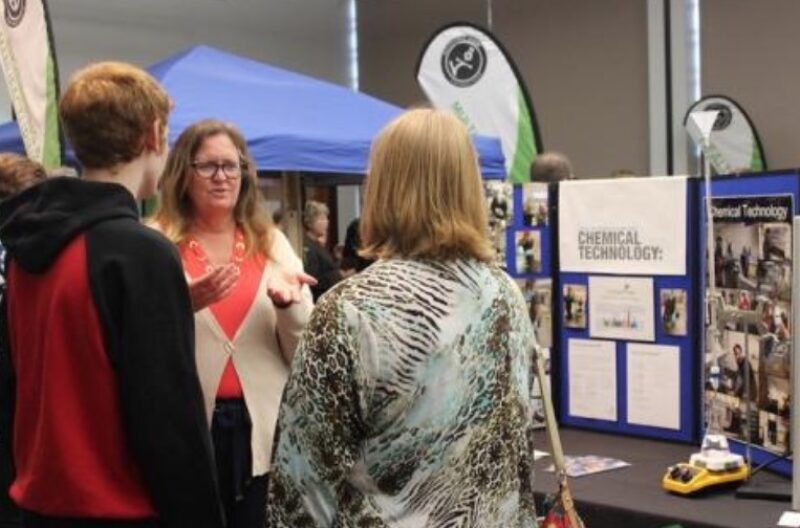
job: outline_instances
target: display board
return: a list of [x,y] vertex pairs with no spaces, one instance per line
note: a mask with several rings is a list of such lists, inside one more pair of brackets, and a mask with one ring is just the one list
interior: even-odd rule
[[690,442],[698,439],[700,374],[698,354],[700,326],[698,266],[697,254],[698,182],[681,177],[561,182],[559,186],[558,214],[560,271],[557,275],[557,317],[562,318],[559,348],[560,423],[610,432]]
[[[730,313],[732,308],[751,312],[755,322],[737,323],[732,316],[721,325],[710,347],[704,344],[703,422],[710,430],[728,435],[733,450],[742,454],[749,441],[755,463],[770,462],[790,452],[790,405],[793,389],[791,380],[793,315],[792,282],[795,272],[792,243],[793,233],[792,217],[797,214],[800,182],[796,171],[789,171],[716,178],[712,183],[712,212],[714,219],[713,262],[716,288],[724,310]],[[772,467],[787,475],[791,470],[790,461],[778,460]],[[708,276],[707,263],[703,262],[703,286],[707,287]],[[699,247],[705,248],[705,229]],[[704,324],[711,323],[707,313]],[[705,192],[700,193],[704,203]]]
[[[550,358],[554,333],[552,282],[552,231],[550,207],[550,194],[547,183],[528,183],[513,185],[509,181],[484,181],[490,236],[495,251],[497,263],[507,271],[517,282],[528,306],[531,319],[544,360],[546,375],[550,374]],[[536,426],[544,427],[544,413],[540,398],[540,386],[536,379],[533,394],[537,396],[535,414]]]

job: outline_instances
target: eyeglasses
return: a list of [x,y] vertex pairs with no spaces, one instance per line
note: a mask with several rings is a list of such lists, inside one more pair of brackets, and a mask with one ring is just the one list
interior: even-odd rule
[[206,179],[211,179],[215,177],[220,169],[226,179],[235,179],[239,178],[244,167],[238,163],[228,161],[219,163],[211,161],[194,161],[191,165],[199,177]]

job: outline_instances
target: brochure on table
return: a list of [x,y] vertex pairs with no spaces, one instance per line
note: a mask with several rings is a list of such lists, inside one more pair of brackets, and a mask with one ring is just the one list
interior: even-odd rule
[[624,179],[567,181],[559,184],[558,222],[560,271],[557,283],[560,290],[556,305],[563,324],[560,339],[560,423],[594,429],[657,438],[688,441],[698,438],[698,395],[699,363],[696,353],[700,328],[697,309],[690,300],[699,297],[696,268],[697,228],[697,182],[680,176]]
[[[728,436],[733,452],[744,453],[746,441],[751,443],[754,463],[764,463],[785,455],[790,449],[790,405],[793,389],[791,380],[792,344],[792,281],[797,269],[793,266],[792,217],[798,213],[798,191],[800,187],[797,171],[788,171],[717,178],[712,182],[712,211],[714,219],[714,269],[716,288],[725,310],[736,309],[750,312],[756,321],[746,324],[729,321],[723,324],[712,346],[704,346],[702,399],[704,424],[711,430]],[[770,466],[788,475],[792,464],[784,459]],[[704,288],[708,277],[705,260],[702,264]],[[698,246],[705,248],[705,235]],[[707,314],[705,324],[710,322]]]

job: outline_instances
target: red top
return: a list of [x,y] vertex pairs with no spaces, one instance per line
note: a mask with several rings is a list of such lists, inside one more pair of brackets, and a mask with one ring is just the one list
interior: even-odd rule
[[[258,292],[258,288],[264,271],[265,261],[263,257],[256,255],[245,257],[243,235],[237,229],[232,261],[239,266],[240,274],[232,292],[225,298],[210,306],[211,312],[228,339],[233,341],[238,330],[249,312]],[[179,247],[185,270],[192,279],[199,278],[211,269],[206,255],[201,245],[195,239],[190,239]],[[244,397],[240,380],[232,360],[229,358],[219,384],[216,397],[220,399],[240,399]]]
[[[156,512],[129,447],[123,422],[118,379],[104,343],[104,332],[90,288],[85,235],[81,235],[72,240],[62,251],[48,270],[41,274],[28,273],[12,261],[8,276],[14,290],[8,299],[11,353],[17,379],[13,439],[16,477],[9,491],[11,498],[22,508],[44,515],[63,517],[94,517],[116,519],[143,519],[156,517]],[[46,328],[31,328],[31,321],[47,321]]]

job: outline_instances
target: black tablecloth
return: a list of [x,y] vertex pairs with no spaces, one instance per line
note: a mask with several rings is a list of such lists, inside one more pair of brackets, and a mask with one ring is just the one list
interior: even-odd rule
[[[699,449],[694,446],[571,429],[561,429],[561,437],[566,455],[596,455],[619,459],[633,464],[628,467],[570,479],[570,486],[587,528],[623,527],[628,528],[659,528],[678,523],[685,528],[764,528],[775,526],[782,512],[791,509],[791,503],[765,500],[736,498],[734,488],[706,492],[699,496],[688,498],[667,493],[661,486],[661,480],[667,467],[677,462],[688,461],[689,455]],[[554,475],[544,470],[553,463],[549,456],[536,462],[536,492],[539,500],[556,489]],[[788,484],[788,479],[763,470],[753,477],[752,484],[756,486]],[[546,434],[543,429],[536,436],[537,449],[550,452]]]

